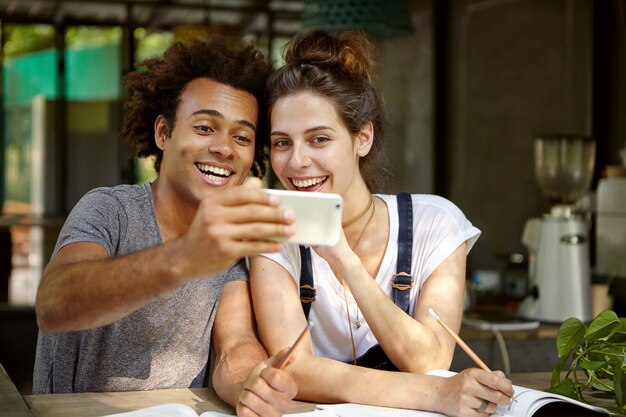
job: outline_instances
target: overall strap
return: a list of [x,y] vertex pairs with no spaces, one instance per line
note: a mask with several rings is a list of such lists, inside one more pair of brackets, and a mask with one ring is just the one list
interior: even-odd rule
[[409,315],[410,291],[413,285],[413,280],[411,274],[412,249],[413,235],[413,211],[412,198],[409,193],[400,193],[395,197],[397,198],[399,219],[398,226],[398,244],[397,269],[392,281],[392,294],[394,303]]
[[315,299],[316,295],[316,291],[314,287],[314,282],[310,249],[301,245],[299,247],[301,258],[300,288],[300,298],[306,319],[308,320],[311,304]]

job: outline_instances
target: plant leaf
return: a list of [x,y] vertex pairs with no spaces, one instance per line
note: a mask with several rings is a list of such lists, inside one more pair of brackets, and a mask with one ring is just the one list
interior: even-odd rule
[[596,380],[593,381],[591,385],[594,389],[605,392],[612,393],[615,391],[614,384],[614,382],[610,380],[606,379],[602,381],[596,379]]
[[626,406],[626,371],[622,368],[615,370],[613,384],[614,382],[615,396],[616,402],[620,408],[620,409],[624,409]]
[[619,318],[620,322],[620,326],[614,330],[614,333],[610,336],[609,341],[615,343],[623,342],[626,341],[626,318],[622,317]]
[[569,379],[565,379],[555,387],[551,387],[548,391],[554,393],[566,396],[573,399],[582,400],[579,395],[574,382]]
[[585,336],[586,328],[585,324],[577,318],[572,317],[565,320],[558,330],[556,342],[557,346],[557,353],[559,358],[568,357],[572,351]]
[[[557,335],[557,346],[558,360],[553,369],[550,392],[557,393],[583,401],[583,392],[588,389],[599,390],[613,397],[620,412],[626,413],[626,342],[626,318],[619,318],[611,309],[601,313],[587,326],[576,318],[567,319],[561,326]],[[571,360],[565,380],[561,380],[561,376],[566,365]],[[580,381],[580,374],[576,373],[576,369],[583,369],[587,378]]]
[[590,371],[595,371],[601,368],[605,365],[605,361],[594,361],[590,360],[586,357],[582,356],[584,357],[581,357],[578,363],[584,369]]
[[553,388],[559,385],[560,381],[560,376],[563,369],[569,357],[569,355],[560,358],[555,364],[552,371],[551,384],[550,388]]
[[621,327],[621,322],[616,313],[611,310],[606,310],[596,316],[589,325],[584,336],[584,338],[590,341],[597,340],[609,336],[614,329]]

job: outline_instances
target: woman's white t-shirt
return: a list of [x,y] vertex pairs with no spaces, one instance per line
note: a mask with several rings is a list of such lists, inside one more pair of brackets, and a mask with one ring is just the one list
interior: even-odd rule
[[[414,279],[411,291],[409,312],[413,314],[421,286],[435,269],[466,240],[468,244],[468,252],[479,237],[481,231],[470,223],[458,207],[444,198],[433,195],[412,195],[413,209],[413,239],[411,273]],[[311,248],[311,258],[316,298],[310,310],[309,319],[314,325],[311,334],[314,350],[317,355],[342,361],[352,361],[353,353],[343,292],[343,288],[326,261],[319,256]],[[386,252],[375,280],[388,296],[392,298],[391,282],[396,271],[398,228],[397,200],[395,195],[380,195],[375,195],[384,201],[388,207],[390,231]],[[357,357],[361,356],[378,342],[360,312],[360,328],[355,327],[358,306],[348,290],[347,299]],[[299,288],[301,263],[298,245],[286,244],[282,252],[262,255],[277,262],[289,272]]]

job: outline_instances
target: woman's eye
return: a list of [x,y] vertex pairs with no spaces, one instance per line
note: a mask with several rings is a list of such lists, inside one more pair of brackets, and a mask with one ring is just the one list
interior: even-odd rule
[[272,143],[272,147],[285,147],[289,145],[289,141],[285,139],[281,139],[277,140]]
[[317,143],[322,143],[326,142],[330,140],[331,139],[325,136],[317,136],[312,139],[312,142]]
[[205,133],[212,133],[213,131],[213,130],[210,126],[204,125],[198,125],[200,126],[196,126],[195,128]]

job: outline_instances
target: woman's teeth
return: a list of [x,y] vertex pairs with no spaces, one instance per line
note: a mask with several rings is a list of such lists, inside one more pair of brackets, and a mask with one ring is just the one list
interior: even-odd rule
[[306,188],[318,184],[322,182],[327,178],[325,177],[319,177],[317,178],[312,178],[304,180],[299,180],[293,179],[292,181],[295,186],[299,188]]

